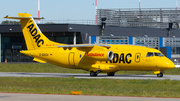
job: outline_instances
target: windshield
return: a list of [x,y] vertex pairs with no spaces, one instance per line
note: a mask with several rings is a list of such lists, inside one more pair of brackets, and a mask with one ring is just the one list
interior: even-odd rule
[[161,53],[154,53],[155,56],[163,56],[163,54]]
[[153,52],[148,52],[146,56],[147,57],[154,56]]
[[153,52],[155,53],[151,52],[148,52],[146,56],[146,57],[157,56],[165,56],[161,53]]

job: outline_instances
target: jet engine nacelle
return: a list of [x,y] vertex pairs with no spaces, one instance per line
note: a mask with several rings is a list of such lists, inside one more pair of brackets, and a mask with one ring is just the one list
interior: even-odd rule
[[111,51],[101,51],[99,52],[95,51],[91,51],[86,54],[87,57],[101,61],[105,61],[112,60],[114,56],[113,52]]

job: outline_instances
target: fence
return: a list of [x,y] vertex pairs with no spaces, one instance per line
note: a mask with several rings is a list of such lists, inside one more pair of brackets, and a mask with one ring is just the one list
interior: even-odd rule
[[[95,25],[95,20],[40,20],[40,24],[80,24],[91,25]],[[4,23],[4,21],[0,21],[0,25],[1,24],[3,23],[3,25],[9,25],[20,24],[20,22],[18,21],[7,21]],[[35,22],[38,23],[38,21]]]

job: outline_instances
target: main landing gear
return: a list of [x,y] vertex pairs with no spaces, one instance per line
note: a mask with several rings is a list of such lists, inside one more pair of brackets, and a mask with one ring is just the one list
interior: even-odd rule
[[114,76],[115,74],[115,72],[111,72],[106,74],[109,76]]
[[158,75],[157,73],[157,77],[163,77],[163,73],[161,71]]
[[[100,70],[95,71],[97,72],[91,71],[90,72],[90,76],[97,76],[100,72]],[[106,74],[109,76],[114,76],[115,74],[115,72],[110,72]]]
[[97,76],[99,74],[96,72],[91,71],[90,74],[90,76]]
[[99,72],[100,74],[100,70],[95,71],[97,72],[91,71],[90,72],[90,76],[97,76],[98,74]]

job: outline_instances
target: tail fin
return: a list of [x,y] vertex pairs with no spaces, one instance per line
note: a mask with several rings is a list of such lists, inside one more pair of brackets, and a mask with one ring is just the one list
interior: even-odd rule
[[19,19],[21,24],[22,31],[25,39],[26,45],[28,50],[32,50],[37,49],[43,47],[55,45],[63,45],[49,40],[41,31],[34,20],[34,19],[30,14],[26,13],[18,13],[19,17],[11,17],[7,16],[3,18],[15,19]]

